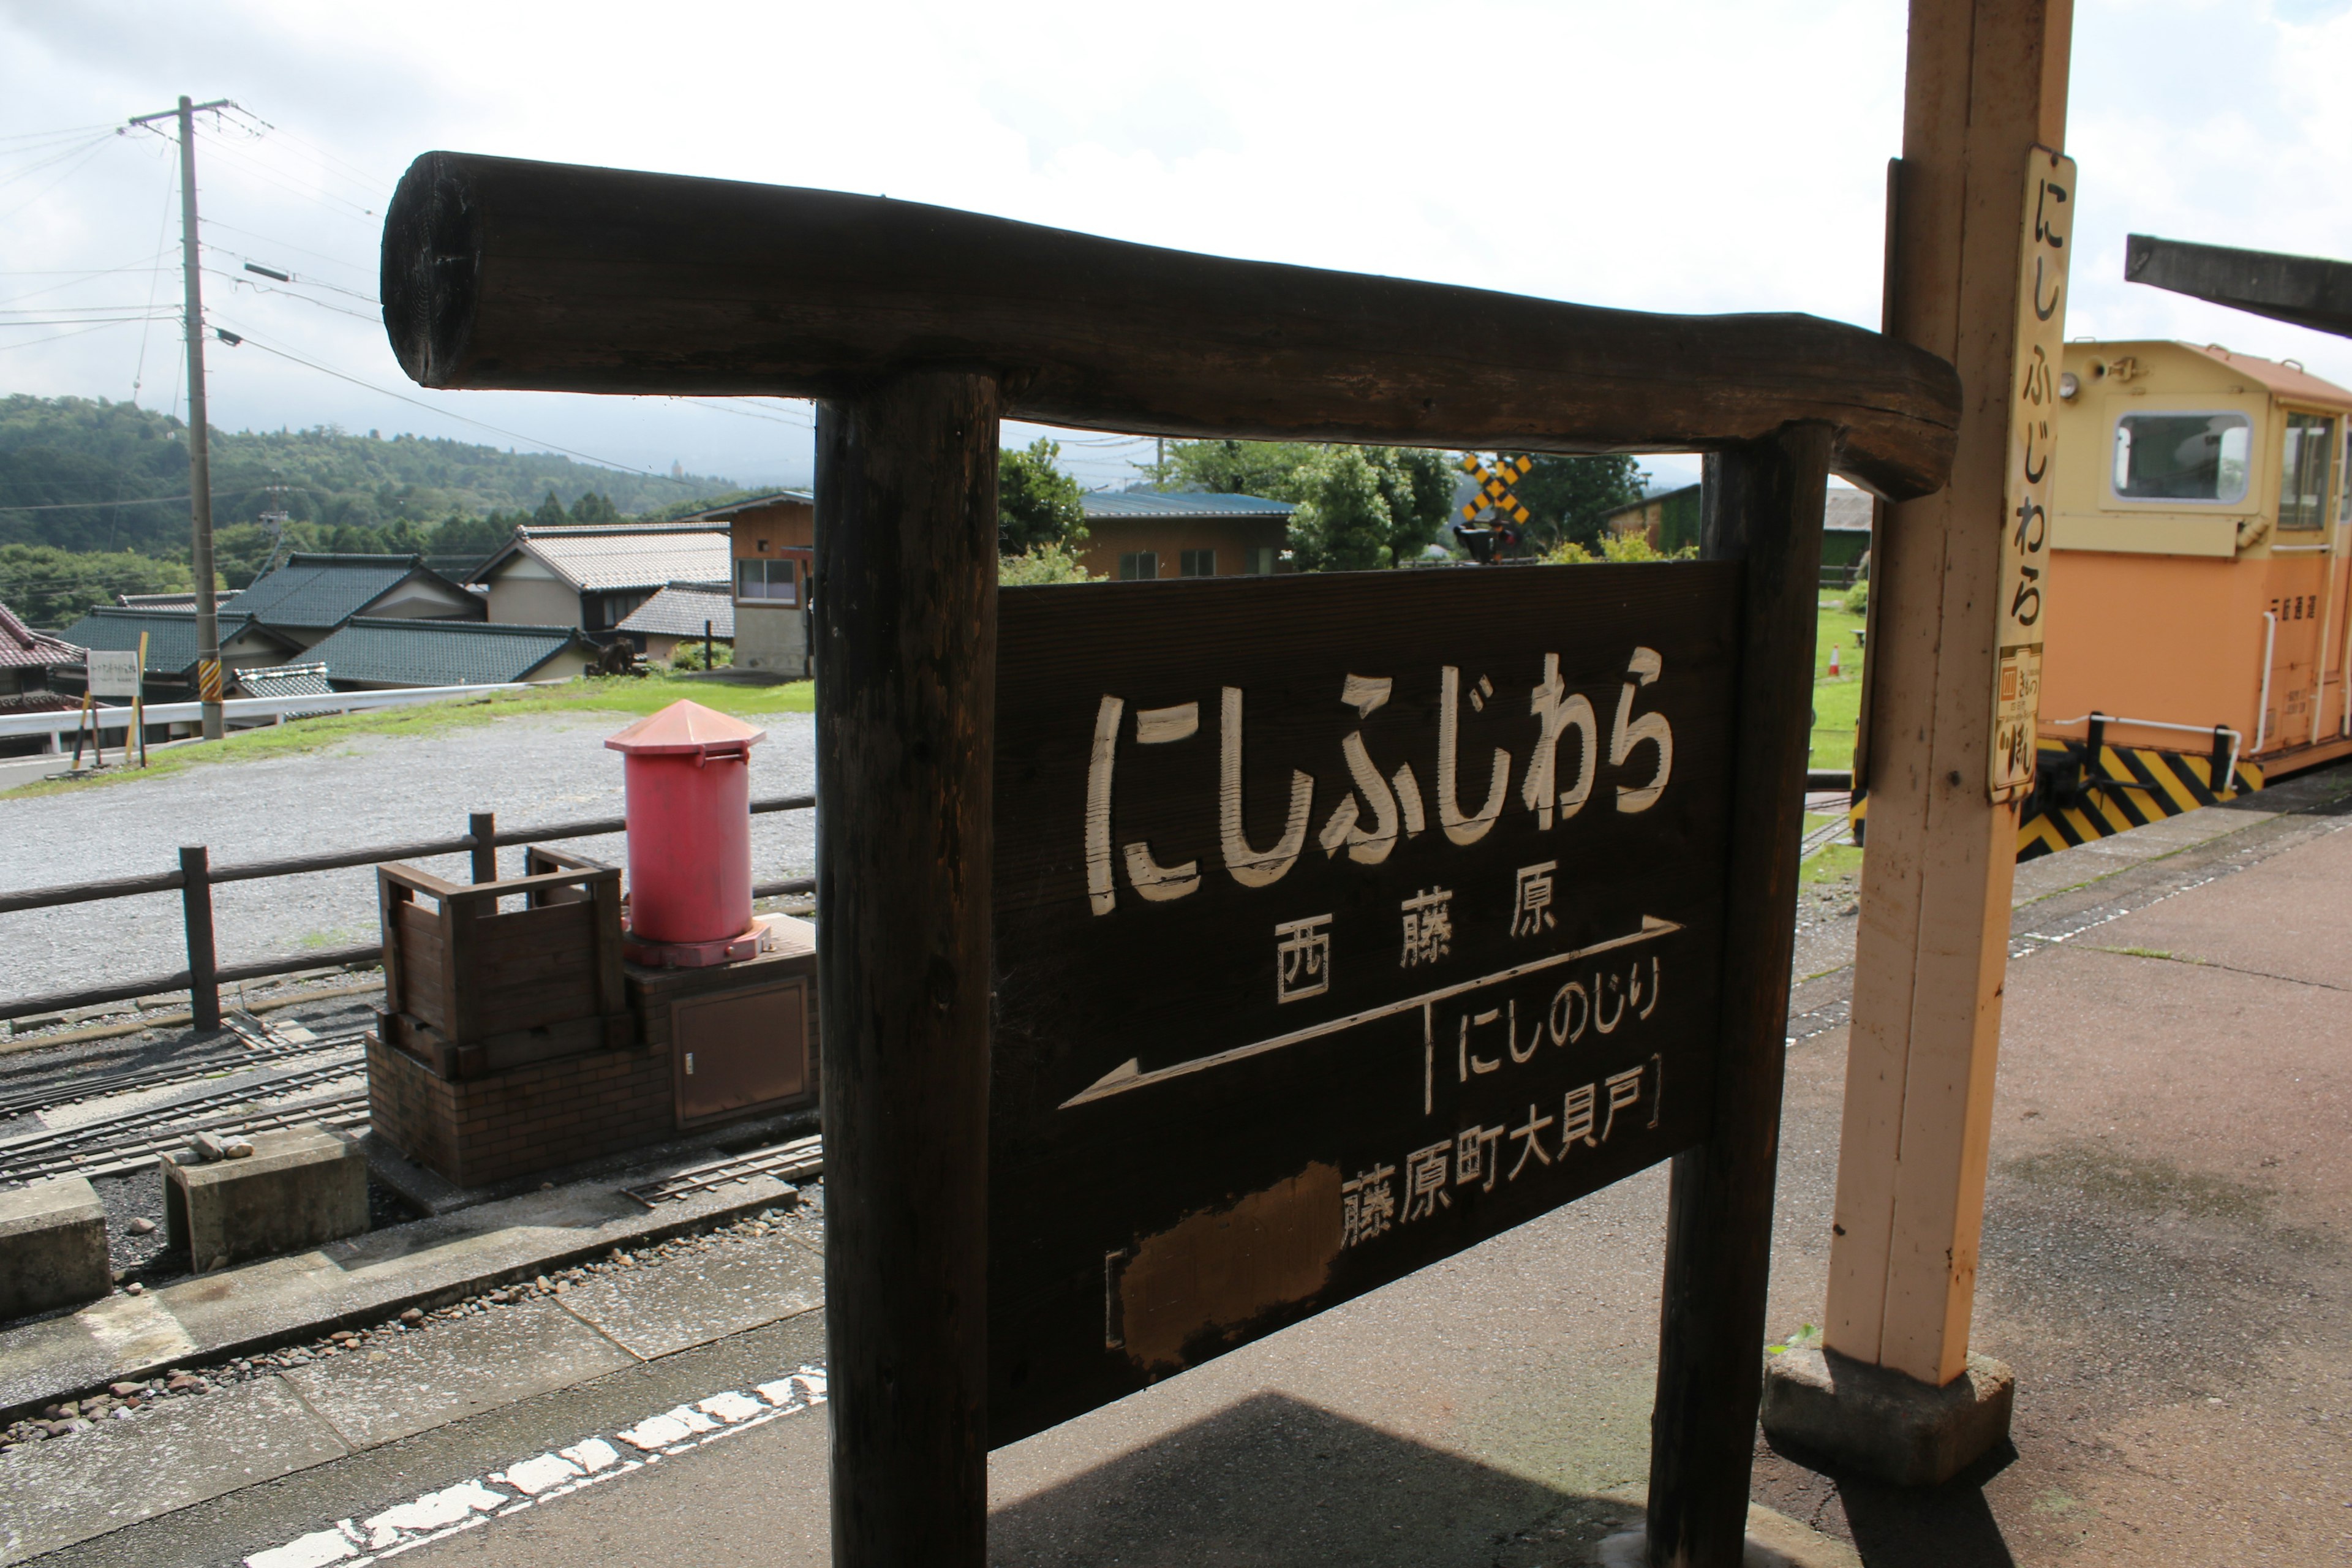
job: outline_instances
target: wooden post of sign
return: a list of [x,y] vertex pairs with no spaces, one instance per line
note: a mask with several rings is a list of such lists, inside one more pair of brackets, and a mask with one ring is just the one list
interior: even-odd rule
[[1734,777],[1748,782],[1734,796],[1727,861],[1721,1045],[1712,1124],[1705,1142],[1673,1161],[1657,1392],[1654,1415],[1646,1549],[1652,1568],[1734,1568],[1741,1562],[1759,1394],[1789,990],[1811,711],[1822,508],[1833,438],[1827,426],[1806,424],[1706,459],[1702,556],[1745,562]]
[[855,397],[820,403],[816,438],[817,668],[818,920],[827,1182],[826,1268],[832,1442],[832,1561],[842,1568],[981,1568],[986,1560],[987,1146],[991,1006],[998,384],[984,374],[928,370],[899,374]]
[[2000,629],[2012,403],[2017,391],[2021,227],[2033,148],[2063,146],[2072,0],[1915,0],[1911,5],[1902,186],[1889,252],[1890,332],[1952,361],[1968,392],[1949,488],[1891,508],[1874,563],[1869,818],[1825,1330],[1827,1349],[1941,1389],[1967,1372],[2016,850],[2017,806],[1988,790],[2003,635]]

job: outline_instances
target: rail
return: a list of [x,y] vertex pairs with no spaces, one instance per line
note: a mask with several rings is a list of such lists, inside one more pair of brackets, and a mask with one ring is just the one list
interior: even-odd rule
[[[219,986],[321,968],[381,962],[382,944],[362,944],[224,967],[216,962],[211,889],[220,884],[293,876],[458,853],[469,854],[474,882],[496,880],[496,850],[505,847],[604,836],[625,831],[625,819],[611,817],[501,831],[492,812],[472,814],[467,834],[448,838],[378,846],[328,854],[213,867],[206,847],[183,847],[177,870],[0,893],[0,914],[177,891],[182,894],[186,967],[170,973],[68,992],[0,1000],[0,1021],[180,991],[190,992],[193,1023],[201,1029],[220,1027]],[[799,795],[751,802],[752,815],[814,809],[814,795]],[[753,897],[773,897],[814,891],[813,877],[755,884]]]

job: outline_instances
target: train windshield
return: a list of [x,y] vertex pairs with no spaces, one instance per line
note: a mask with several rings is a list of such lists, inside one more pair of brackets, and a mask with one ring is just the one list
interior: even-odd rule
[[2248,489],[2252,422],[2244,416],[2231,413],[2126,414],[2116,424],[2113,489],[2118,498],[2132,500],[2166,500],[2230,503],[2243,500]]
[[2316,529],[2326,523],[2335,420],[2324,416],[2290,412],[2284,435],[2279,525],[2282,530]]

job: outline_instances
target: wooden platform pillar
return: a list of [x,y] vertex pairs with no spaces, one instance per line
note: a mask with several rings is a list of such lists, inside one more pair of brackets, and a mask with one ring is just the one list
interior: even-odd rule
[[1736,1568],[1742,1559],[1759,1392],[1801,823],[1809,748],[1822,509],[1832,436],[1825,425],[1792,425],[1777,437],[1706,458],[1702,555],[1746,562],[1739,639],[1740,678],[1734,776],[1746,782],[1734,797],[1727,883],[1721,1052],[1707,1141],[1673,1161],[1645,1543],[1651,1568]]
[[903,373],[857,396],[819,404],[816,447],[817,886],[827,1212],[826,1248],[832,1445],[832,1561],[843,1568],[981,1568],[986,1560],[987,1140],[992,983],[992,788],[997,539],[998,385],[983,374]]
[[1874,563],[1868,791],[1869,815],[1825,1333],[1828,1349],[1942,1387],[1967,1370],[2018,830],[2016,805],[1992,804],[1989,791],[2014,353],[2019,335],[2021,221],[2032,148],[2063,149],[2072,0],[1912,0],[1905,134],[1888,264],[1891,333],[1951,361],[1966,391],[1949,487],[1890,509]]

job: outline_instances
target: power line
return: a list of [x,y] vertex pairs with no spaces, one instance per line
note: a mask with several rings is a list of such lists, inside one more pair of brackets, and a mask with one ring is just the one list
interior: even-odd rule
[[[31,196],[5,213],[0,213],[0,221],[11,218],[44,199],[80,170],[82,165],[93,158],[112,138],[100,138],[89,144],[56,179]],[[18,176],[11,176],[9,180],[0,180],[0,186],[11,183]]]
[[326,253],[322,253],[235,225],[212,218],[201,219],[203,228],[207,231],[217,229],[240,234],[266,241],[276,247],[325,261],[368,276],[373,269]]
[[172,496],[24,505],[0,501],[0,511],[41,511],[68,510],[89,510],[101,507],[169,503],[189,500],[192,497],[187,491]]
[[294,299],[314,307],[380,326],[382,322],[381,313],[372,315],[353,310],[287,289],[272,288],[242,275],[207,267],[205,270],[243,288],[248,288],[257,293]]
[[248,331],[243,333],[241,341],[272,354],[334,378],[443,416],[601,466],[646,478],[682,484],[691,482],[648,469],[639,468],[457,414],[445,407],[406,395],[320,364],[272,345]]
[[22,342],[0,345],[0,353],[11,352],[52,342],[115,326],[131,324],[134,321],[156,319],[146,317],[136,317],[116,321],[104,321],[79,327],[76,330],[56,333],[47,338],[36,339]]

